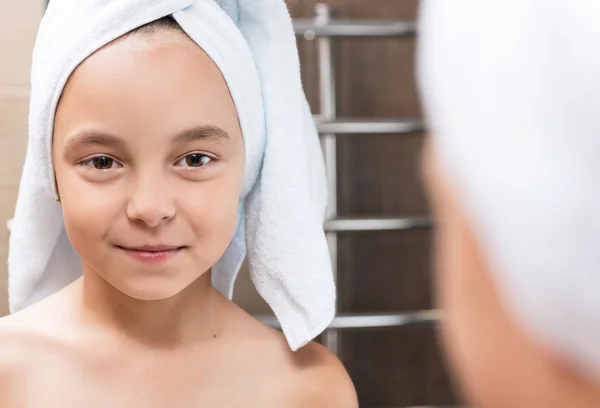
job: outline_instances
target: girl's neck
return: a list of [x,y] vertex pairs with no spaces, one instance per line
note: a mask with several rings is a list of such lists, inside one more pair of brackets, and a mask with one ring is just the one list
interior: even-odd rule
[[192,345],[215,337],[219,328],[214,324],[220,320],[217,315],[221,309],[223,297],[212,287],[210,270],[204,274],[178,294],[170,298],[159,300],[138,300],[124,294],[111,285],[94,271],[84,269],[83,277],[77,283],[81,308],[87,321],[96,323],[114,331],[119,335],[152,348],[170,348]]

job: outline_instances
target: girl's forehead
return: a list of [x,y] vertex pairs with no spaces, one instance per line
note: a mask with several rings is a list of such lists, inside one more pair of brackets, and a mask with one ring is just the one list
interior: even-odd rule
[[204,51],[184,35],[166,32],[164,36],[171,36],[154,46],[137,46],[141,42],[156,43],[157,36],[136,35],[113,43],[91,56],[76,69],[66,85],[58,107],[55,123],[55,128],[89,127],[108,126],[114,128],[108,133],[129,134],[151,133],[158,129],[170,134],[204,126],[212,126],[220,129],[231,137],[241,135],[236,109],[223,76],[217,66]]

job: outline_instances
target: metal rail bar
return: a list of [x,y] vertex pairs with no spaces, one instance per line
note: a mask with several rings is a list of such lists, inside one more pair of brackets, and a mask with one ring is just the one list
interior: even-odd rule
[[[367,314],[341,314],[335,317],[328,328],[337,330],[360,329],[389,328],[420,324],[430,324],[440,322],[440,312],[437,310],[424,310],[415,312],[399,313]],[[259,315],[254,317],[269,326],[280,329],[280,325],[274,316]]]
[[330,133],[343,134],[382,134],[397,133],[402,134],[423,132],[425,128],[423,121],[418,119],[387,118],[377,119],[342,119],[328,120],[316,115],[314,118],[319,133],[324,134]]
[[351,218],[341,217],[325,221],[324,228],[326,232],[346,232],[369,231],[404,230],[430,228],[434,225],[431,217],[408,217],[404,218],[386,217]]
[[[335,66],[332,46],[333,40],[328,37],[319,37],[317,41],[319,86],[319,95],[321,111],[320,117],[333,122],[336,118],[336,83]],[[333,131],[320,132],[326,173],[328,196],[327,217],[333,219],[337,216],[337,138]],[[338,276],[337,259],[337,237],[335,233],[327,232],[326,237],[332,265],[333,276],[336,281]],[[327,4],[321,3],[315,6],[316,17],[313,21],[316,26],[323,26],[329,24],[331,16],[331,9]],[[340,341],[339,333],[335,330],[327,330],[323,336],[323,343],[332,353],[339,355]]]
[[414,36],[417,31],[417,26],[414,21],[392,20],[351,20],[337,19],[328,21],[326,24],[321,24],[313,19],[295,19],[293,22],[295,35],[302,36],[307,40],[312,40],[318,37],[401,37]]

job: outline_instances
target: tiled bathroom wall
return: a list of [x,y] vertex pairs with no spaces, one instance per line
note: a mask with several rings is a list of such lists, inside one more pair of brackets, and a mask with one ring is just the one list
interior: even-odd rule
[[31,59],[31,53],[37,30],[45,5],[45,0],[0,0],[0,261],[0,317],[8,312],[6,289],[7,275],[8,232],[5,223],[13,215],[27,139],[27,119],[29,99],[29,79]]

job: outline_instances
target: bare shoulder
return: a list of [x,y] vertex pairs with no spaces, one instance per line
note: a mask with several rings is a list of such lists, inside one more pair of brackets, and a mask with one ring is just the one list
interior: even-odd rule
[[358,403],[355,388],[346,370],[340,360],[330,351],[325,347],[315,342],[311,342],[294,353],[294,363],[296,372],[293,376],[297,385],[295,394],[296,407],[320,407],[343,408],[358,408]]
[[12,366],[18,355],[26,347],[27,341],[27,335],[22,323],[21,320],[13,315],[1,317],[0,320],[0,374],[6,371],[8,367]]
[[60,317],[56,318],[57,313],[46,304],[32,306],[16,313],[0,318],[0,370],[4,372],[16,370],[22,372],[28,367],[32,367],[50,346],[57,342],[56,334],[65,326],[60,324]]
[[35,352],[35,348],[30,346],[29,336],[23,331],[19,321],[12,316],[0,317],[0,406],[10,406],[16,403],[20,385],[24,384],[29,369],[26,356],[30,356]]
[[27,387],[31,386],[41,371],[51,371],[54,366],[52,363],[54,356],[65,355],[65,343],[59,334],[63,331],[64,323],[57,311],[52,304],[42,301],[37,304],[10,315],[0,318],[0,407],[9,406],[22,406],[28,392]]
[[253,317],[235,306],[232,313],[227,320],[237,334],[236,339],[244,338],[245,347],[240,348],[244,363],[243,376],[247,380],[248,374],[247,367],[251,366],[255,369],[253,377],[260,381],[252,389],[262,394],[267,394],[276,400],[264,405],[304,408],[358,408],[358,403],[354,386],[346,370],[338,358],[325,347],[315,342],[311,342],[293,353],[282,333],[259,322]]
[[32,313],[16,313],[18,314],[5,316],[0,318],[0,369],[12,367],[26,361],[25,356],[32,356],[39,347],[40,333],[35,329],[41,325]]
[[[262,378],[264,383],[269,383],[269,389],[265,391],[276,399],[269,406],[282,406],[298,408],[358,408],[358,403],[354,386],[348,374],[340,360],[325,347],[315,342],[311,342],[294,352],[290,348],[282,332],[261,325],[252,334],[250,338],[252,366],[256,367],[257,373],[256,378]],[[279,390],[275,394],[272,390]],[[264,381],[266,377],[270,381]],[[258,384],[257,389],[262,387]]]

